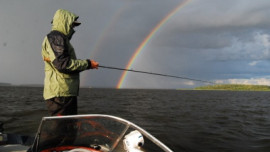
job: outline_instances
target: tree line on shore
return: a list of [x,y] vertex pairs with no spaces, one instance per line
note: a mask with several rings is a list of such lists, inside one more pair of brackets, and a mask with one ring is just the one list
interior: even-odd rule
[[240,91],[270,91],[270,86],[264,85],[254,85],[238,84],[218,84],[216,85],[212,85],[196,87],[195,90],[223,90]]

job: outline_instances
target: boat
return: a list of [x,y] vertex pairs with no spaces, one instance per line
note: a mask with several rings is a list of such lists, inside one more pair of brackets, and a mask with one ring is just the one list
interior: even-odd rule
[[[171,152],[173,151],[156,138],[142,128],[131,122],[122,118],[110,115],[94,114],[90,114],[86,115],[55,116],[51,117],[43,117],[40,124],[36,135],[33,140],[33,144],[29,147],[20,145],[15,145],[9,144],[0,146],[0,151],[3,152],[7,151],[8,152],[26,152],[29,148],[29,151],[34,152],[163,152]],[[2,133],[2,140],[5,138]],[[1,140],[1,133],[0,135],[0,142]]]

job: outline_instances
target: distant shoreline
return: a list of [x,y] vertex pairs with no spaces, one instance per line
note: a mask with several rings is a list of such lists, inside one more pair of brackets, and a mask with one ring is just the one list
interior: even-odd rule
[[43,87],[43,85],[41,84],[27,84],[17,85],[9,83],[0,83],[0,86],[3,87]]
[[0,86],[12,86],[12,84],[8,83],[0,83]]
[[270,86],[264,85],[253,85],[237,84],[220,84],[216,85],[212,85],[197,87],[193,89],[196,90],[219,90],[223,91],[221,90],[228,91],[270,91]]

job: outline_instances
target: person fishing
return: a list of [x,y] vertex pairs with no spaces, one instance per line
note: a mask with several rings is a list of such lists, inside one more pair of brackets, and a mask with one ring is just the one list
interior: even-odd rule
[[77,59],[74,49],[70,42],[72,37],[75,32],[74,28],[81,24],[78,20],[79,16],[67,10],[60,9],[56,11],[56,12],[51,23],[52,23],[52,29],[50,33],[44,38],[42,45],[42,55],[45,65],[45,70],[44,89],[43,96],[46,102],[47,107],[49,112],[51,116],[62,115],[73,115],[77,114],[77,98],[79,91],[79,83],[80,85],[79,76],[80,72],[90,69],[98,69],[99,63],[93,60],[88,59],[84,60]]

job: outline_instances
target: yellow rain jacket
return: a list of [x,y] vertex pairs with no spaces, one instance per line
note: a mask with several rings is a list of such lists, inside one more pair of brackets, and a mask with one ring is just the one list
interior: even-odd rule
[[91,64],[90,60],[78,60],[75,54],[74,49],[70,43],[70,39],[74,33],[73,24],[78,18],[76,15],[66,10],[58,9],[55,14],[52,23],[52,30],[44,39],[42,46],[42,55],[43,59],[48,57],[49,61],[45,61],[45,70],[44,91],[43,95],[45,100],[50,99],[55,97],[59,97],[78,96],[79,88],[79,73],[87,69],[91,69]]

